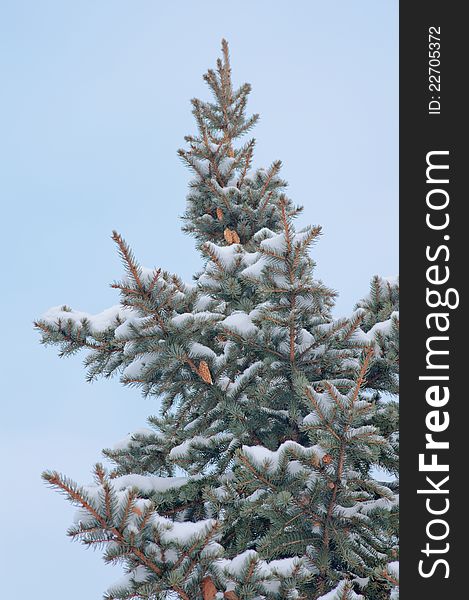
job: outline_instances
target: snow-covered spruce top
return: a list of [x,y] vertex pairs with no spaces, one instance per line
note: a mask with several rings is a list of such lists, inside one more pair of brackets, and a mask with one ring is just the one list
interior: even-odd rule
[[383,392],[397,392],[397,292],[394,284],[375,278],[370,296],[359,303],[350,319],[332,320],[330,311],[335,293],[314,278],[309,249],[321,232],[318,226],[295,231],[292,220],[299,211],[283,193],[286,184],[279,178],[280,162],[275,162],[269,169],[252,171],[254,140],[239,146],[237,140],[253,126],[258,116],[245,117],[248,84],[232,89],[228,48],[223,42],[223,58],[204,76],[213,94],[213,102],[192,101],[198,131],[179,154],[194,173],[184,217],[186,231],[194,235],[205,265],[191,286],[165,271],[141,268],[119,233],[113,235],[127,271],[123,280],[112,285],[122,294],[120,304],[95,316],[63,306],[50,309],[37,324],[45,343],[58,345],[64,355],[86,348],[89,379],[120,373],[123,384],[136,386],[161,400],[160,415],[149,418],[149,424],[104,453],[115,465],[110,475],[98,464],[93,486],[81,487],[54,471],[43,476],[81,508],[70,534],[89,545],[104,544],[106,561],[123,561],[127,575],[109,590],[107,598],[159,598],[251,600],[301,598],[329,600],[366,597],[396,597],[396,537],[397,483],[384,484],[373,478],[374,466],[397,474],[397,412],[394,400],[382,401]]

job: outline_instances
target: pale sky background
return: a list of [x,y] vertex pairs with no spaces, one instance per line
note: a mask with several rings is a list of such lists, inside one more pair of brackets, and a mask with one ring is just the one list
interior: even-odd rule
[[230,41],[234,80],[254,85],[249,109],[262,115],[254,134],[257,140],[256,166],[267,166],[276,158],[282,159],[291,198],[306,207],[300,223],[322,224],[325,233],[314,250],[318,276],[340,293],[336,314],[347,314],[366,292],[372,274],[396,275],[398,262],[398,47],[397,0],[298,0],[293,2],[239,0],[235,3],[212,0],[162,2],[146,0],[3,0],[0,4],[0,197],[2,204],[2,382],[1,558],[1,598],[28,598],[36,600],[97,600],[122,571],[103,565],[100,555],[71,542],[64,535],[74,512],[66,501],[43,486],[39,475],[44,468],[56,468],[87,484],[92,465],[100,458],[100,450],[145,424],[145,418],[157,410],[157,402],[142,399],[137,390],[123,389],[116,380],[86,385],[80,357],[60,361],[53,350],[41,348],[31,322],[49,307],[63,303],[95,313],[117,302],[117,294],[107,286],[123,272],[109,235],[114,227],[130,242],[143,265],[165,267],[189,280],[200,264],[191,238],[181,235],[178,217],[183,211],[189,175],[175,154],[185,135],[194,131],[189,101],[192,96],[209,97],[201,76],[217,57],[222,36]]

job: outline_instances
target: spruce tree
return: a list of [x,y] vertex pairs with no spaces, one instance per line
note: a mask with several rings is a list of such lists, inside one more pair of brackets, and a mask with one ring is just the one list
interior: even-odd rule
[[[334,292],[313,276],[314,263],[308,252],[320,235],[320,226],[296,230],[293,223],[300,210],[286,195],[278,160],[266,169],[253,169],[254,138],[242,144],[241,138],[250,131],[259,117],[246,115],[249,84],[233,89],[227,43],[222,41],[222,56],[204,78],[212,94],[211,101],[191,101],[198,133],[186,137],[187,147],[178,154],[192,173],[183,228],[194,237],[204,265],[190,285],[164,270],[142,268],[120,234],[112,233],[127,274],[112,286],[120,292],[120,304],[95,316],[63,306],[51,309],[36,323],[44,343],[58,346],[62,356],[85,350],[88,380],[118,374],[124,385],[135,386],[161,403],[158,415],[149,417],[147,425],[104,453],[111,467],[94,466],[94,485],[81,486],[55,471],[44,472],[44,479],[80,509],[68,535],[92,547],[102,547],[105,562],[121,563],[126,574],[105,594],[105,599],[257,600],[292,599],[328,600],[397,598],[397,454],[398,286],[375,277],[369,296],[358,303],[351,318],[333,319]],[[378,481],[379,468],[394,477],[391,482]]]

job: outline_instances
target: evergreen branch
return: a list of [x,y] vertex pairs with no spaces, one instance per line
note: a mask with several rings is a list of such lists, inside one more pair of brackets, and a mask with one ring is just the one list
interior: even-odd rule
[[81,338],[80,333],[80,329],[77,330],[77,338],[75,339],[72,335],[70,321],[66,330],[62,328],[62,322],[59,318],[56,324],[59,331],[57,332],[52,329],[49,324],[43,321],[35,321],[33,324],[35,328],[46,334],[51,338],[58,332],[63,338],[63,341],[99,352],[111,353],[120,352],[122,349],[122,345],[117,341],[113,341],[113,345],[101,343],[94,343],[85,338]]
[[391,576],[386,570],[383,570],[380,574],[383,578],[390,582],[393,585],[399,587],[399,581]]
[[347,322],[337,321],[333,326],[326,334],[326,332],[316,340],[304,350],[299,354],[300,358],[303,358],[305,354],[306,354],[311,350],[322,342],[332,337],[347,325]]
[[223,325],[223,331],[228,335],[239,341],[248,345],[257,350],[265,352],[272,355],[283,359],[284,355],[281,353],[276,351],[269,347],[267,348],[257,343],[253,340],[248,338],[244,338],[243,336],[239,334],[235,331]]
[[[185,550],[180,556],[174,565],[174,569],[176,569],[181,565],[185,558],[189,557],[200,545],[200,541],[196,540],[189,549]],[[204,539],[202,543],[202,549],[205,548],[216,533],[220,527],[218,523],[215,523],[210,529]],[[189,573],[194,565],[194,561],[192,561],[187,571]]]
[[[80,505],[92,515],[101,526],[104,531],[108,531],[114,535],[117,541],[127,547],[128,544],[121,531],[117,528],[109,525],[106,521],[91,505],[80,493],[65,481],[61,477],[57,472],[44,472],[43,477],[51,486],[57,488],[67,495],[73,502]],[[145,566],[160,576],[162,572],[160,568],[146,557],[139,549],[133,546],[129,546],[129,551]]]
[[273,178],[278,174],[281,169],[282,164],[280,160],[276,160],[271,166],[268,171],[266,179],[262,188],[261,189],[259,197],[259,202],[262,200]]
[[[290,223],[289,223],[286,211],[286,197],[282,194],[279,200],[279,205],[280,205],[283,227],[285,239],[287,247],[287,255],[290,255],[291,251],[292,244],[291,237]],[[293,278],[291,269],[289,269],[290,283],[293,284]]]
[[147,292],[147,293],[151,295],[160,277],[161,273],[161,268],[157,269],[155,269],[155,272],[153,277],[148,287]]
[[112,236],[113,241],[118,245],[119,251],[123,262],[136,284],[139,289],[143,292],[143,285],[141,279],[141,270],[136,262],[132,252],[130,248],[120,235],[115,231],[113,231]]
[[330,422],[326,417],[323,412],[320,408],[319,404],[309,389],[305,387],[305,394],[312,404],[315,410],[321,419],[324,425],[331,435],[340,441],[340,436],[336,433]]
[[124,510],[121,517],[119,529],[122,530],[125,528],[128,519],[131,512],[132,506],[134,502],[135,497],[135,493],[131,490],[128,494],[124,509]]
[[340,440],[337,465],[331,496],[328,506],[324,525],[322,542],[323,550],[328,551],[330,540],[330,534],[329,527],[336,504],[338,489],[341,483],[346,455],[346,437],[351,424],[353,406],[358,398],[360,390],[365,381],[366,374],[373,351],[370,346],[365,356],[357,378],[355,388],[352,395],[348,419],[344,427]]
[[251,166],[252,159],[254,150],[255,140],[251,140],[246,151],[246,155],[244,161],[244,166],[240,176],[238,180],[237,185],[238,189],[241,189],[245,178]]
[[224,271],[224,268],[221,262],[210,244],[206,243],[201,248],[202,252],[207,255],[216,266],[217,267],[219,271]]
[[270,202],[274,192],[271,190],[267,195],[265,199],[260,208],[260,211],[263,212]]

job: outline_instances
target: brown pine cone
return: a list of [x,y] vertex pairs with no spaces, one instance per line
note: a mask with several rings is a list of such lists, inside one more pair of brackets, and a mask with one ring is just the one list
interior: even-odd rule
[[209,384],[213,384],[213,382],[209,367],[208,366],[207,362],[202,360],[199,364],[198,371],[199,376],[207,383]]
[[203,600],[214,600],[217,594],[217,590],[212,580],[208,575],[202,580],[201,587],[203,596]]

